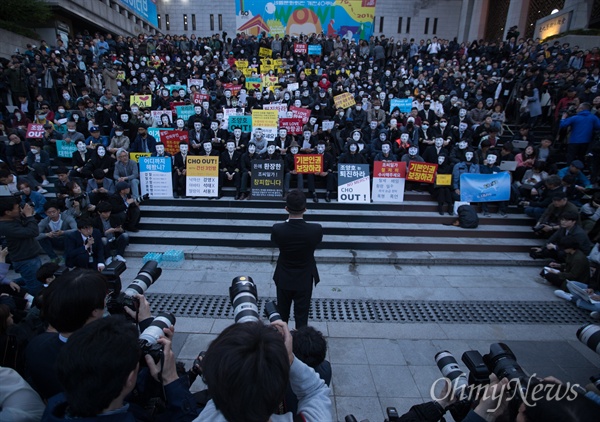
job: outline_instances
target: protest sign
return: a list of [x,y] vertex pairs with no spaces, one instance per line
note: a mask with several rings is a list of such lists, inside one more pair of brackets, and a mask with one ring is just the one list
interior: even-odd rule
[[452,182],[452,175],[450,174],[437,174],[436,176],[436,180],[435,185],[438,186],[450,186]]
[[407,174],[406,180],[409,181],[432,184],[435,182],[435,176],[437,169],[438,165],[429,163],[417,162],[411,161],[409,164],[408,174]]
[[267,141],[273,141],[277,135],[278,121],[278,110],[253,110],[252,115],[252,132],[255,133],[257,129],[261,128]]
[[219,166],[219,156],[187,156],[186,161],[186,196],[218,197]]
[[408,98],[402,99],[398,98],[394,98],[390,100],[390,112],[397,107],[399,108],[400,112],[405,113],[407,113],[411,111],[412,105],[412,99]]
[[247,77],[246,80],[246,89],[251,90],[249,89],[260,90],[262,89],[262,81],[263,81],[261,77]]
[[194,105],[184,105],[180,106],[176,106],[176,112],[178,120],[180,118],[187,122],[190,117],[195,113],[194,109]]
[[291,91],[292,92],[299,89],[299,83],[295,82],[296,83],[291,83],[287,85],[287,90]]
[[235,64],[237,68],[241,70],[242,69],[248,68],[249,63],[248,60],[236,60]]
[[161,142],[165,145],[165,150],[173,155],[179,152],[179,143],[183,141],[189,144],[188,136],[188,132],[183,130],[176,130],[166,131],[160,130],[160,138]]
[[311,55],[321,55],[322,53],[322,46],[317,44],[318,45],[308,45],[308,54]]
[[278,76],[268,75],[264,75],[263,78],[263,88],[269,88],[272,92],[277,84],[278,86],[279,81],[277,77]]
[[173,121],[172,110],[151,110],[151,115],[156,125],[160,125],[162,120],[162,115],[166,115],[168,119],[168,124],[172,124]]
[[294,135],[302,134],[303,130],[303,124],[301,118],[279,118],[279,127],[287,129],[288,134]]
[[228,128],[229,132],[233,132],[233,128],[237,126],[241,128],[242,132],[252,132],[252,116],[240,115],[233,115],[228,117]]
[[232,116],[238,115],[244,113],[240,110],[242,109],[232,108],[223,108],[223,122],[221,126],[224,130],[229,128],[229,117]]
[[208,94],[203,94],[196,92],[192,94],[192,103],[195,105],[201,105],[203,101],[209,101],[209,97]]
[[229,89],[231,91],[232,95],[233,96],[237,96],[239,92],[242,87],[242,85],[235,84],[231,83],[227,83],[223,85],[224,90],[225,89]]
[[308,174],[323,173],[323,156],[320,154],[297,154],[294,156],[295,162],[295,169],[297,173],[304,174]]
[[130,106],[134,104],[135,104],[140,108],[150,108],[152,105],[152,96],[150,95],[131,95],[130,98]]
[[57,140],[56,143],[57,153],[58,157],[65,158],[72,158],[72,154],[77,150],[76,144],[73,142],[69,142],[62,140]]
[[272,57],[272,50],[268,48],[262,47],[260,47],[259,50],[259,57]]
[[142,157],[150,157],[152,153],[148,152],[130,152],[129,154],[130,160],[134,161],[139,163],[139,159]]
[[346,164],[340,163],[338,166],[338,202],[343,203],[370,203],[370,187],[369,164]]
[[29,123],[27,127],[26,138],[42,138],[45,132],[45,129],[44,129],[42,124],[33,124]]
[[202,79],[191,79],[191,78],[187,80],[187,85],[191,88],[192,86],[196,86],[199,88],[203,87],[204,85],[204,80]]
[[183,90],[187,92],[187,87],[186,85],[178,84],[172,84],[168,85],[164,85],[166,86],[164,87],[168,89],[170,94],[171,94],[175,91],[178,91]]
[[283,160],[254,160],[251,162],[252,168],[252,178],[251,195],[253,199],[276,199],[280,200],[283,194],[283,181],[284,165]]
[[170,157],[140,157],[139,165],[141,188],[142,195],[147,194],[152,198],[173,198],[172,173],[172,161]]
[[338,108],[342,108],[346,109],[356,104],[355,100],[353,95],[347,92],[343,93],[335,96],[334,99],[335,107]]
[[152,136],[156,139],[157,143],[158,141],[162,141],[160,136],[160,132],[163,131],[170,131],[174,129],[170,128],[158,128],[150,127],[148,128],[147,129],[148,135]]
[[460,178],[460,191],[461,201],[468,202],[483,202],[506,201],[510,199],[510,172],[501,172],[493,174],[477,174],[463,173]]
[[308,52],[308,45],[305,43],[294,43],[294,53],[297,54],[307,54]]
[[287,115],[287,104],[279,103],[275,104],[267,104],[263,105],[263,110],[277,110],[279,118],[286,117]]
[[306,124],[309,120],[311,114],[311,110],[293,106],[290,106],[289,110],[292,112],[292,117],[295,118],[299,118],[301,119],[303,124]]
[[373,202],[379,202],[398,203],[403,202],[405,185],[406,169],[406,162],[375,161],[373,173]]

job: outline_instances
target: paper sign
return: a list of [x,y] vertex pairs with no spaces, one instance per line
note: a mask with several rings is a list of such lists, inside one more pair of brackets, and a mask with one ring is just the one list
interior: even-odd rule
[[252,116],[239,116],[233,115],[235,116],[229,116],[228,121],[228,128],[229,132],[233,132],[233,128],[237,126],[241,128],[242,132],[248,132],[248,133],[252,131]]
[[188,156],[186,160],[186,196],[193,196],[214,197],[218,197],[219,162],[219,156],[207,156],[203,157],[197,156]]
[[320,45],[308,45],[308,54],[311,55],[321,55],[322,51],[322,46]]
[[291,92],[295,91],[299,89],[299,83],[295,82],[297,83],[292,83],[287,85],[287,90],[291,91]]
[[151,155],[151,153],[147,152],[129,152],[130,160],[140,163],[139,162],[140,157],[150,157]]
[[147,131],[149,135],[154,137],[157,141],[162,141],[160,137],[160,132],[163,131],[170,131],[174,129],[170,128],[159,128],[149,127],[147,130]]
[[279,127],[287,129],[287,132],[292,135],[297,135],[303,133],[303,121],[299,118],[279,118]]
[[404,198],[406,167],[406,162],[401,162],[375,161],[373,173],[373,190],[372,197],[374,202],[398,203],[403,202]]
[[202,79],[188,79],[187,81],[187,85],[191,88],[192,86],[196,86],[199,88],[203,87],[204,85],[204,80]]
[[410,98],[401,99],[397,98],[393,98],[390,102],[390,113],[393,110],[397,107],[399,108],[400,112],[405,113],[407,113],[411,111],[412,107],[412,99]]
[[335,107],[337,108],[341,108],[339,107],[346,109],[355,105],[356,103],[353,95],[347,92],[343,93],[335,96],[334,99]]
[[260,47],[259,50],[259,57],[272,57],[272,50],[268,48],[262,47]]
[[151,113],[153,119],[156,125],[160,125],[162,122],[162,115],[166,115],[168,119],[168,124],[172,124],[173,118],[172,114],[172,110],[152,110]]
[[225,90],[226,89],[230,90],[232,94],[232,96],[237,96],[239,92],[242,87],[242,85],[235,84],[231,83],[227,83],[223,85],[223,89]]
[[281,104],[267,104],[263,105],[263,110],[277,110],[279,118],[286,117],[287,115],[287,104],[279,103]]
[[196,92],[192,94],[192,103],[195,105],[201,105],[203,101],[209,101],[209,97],[207,94],[203,94]]
[[251,193],[253,199],[281,199],[283,192],[283,179],[284,167],[283,160],[253,160],[251,163],[252,180]]
[[269,88],[272,92],[274,88],[278,83],[280,81],[278,80],[277,76],[264,75],[263,78],[263,87],[265,88]]
[[30,124],[32,123],[28,124],[27,129],[26,138],[42,138],[45,132],[45,131],[42,124]]
[[262,89],[262,78],[258,77],[250,77],[246,78],[246,89],[251,90],[249,89],[260,90]]
[[406,178],[406,162],[374,161],[373,176],[379,178]]
[[130,98],[130,106],[134,104],[138,105],[139,108],[150,108],[152,105],[152,96],[150,95],[131,95]]
[[252,115],[252,124],[253,128],[278,127],[278,116],[279,114],[277,110],[253,110]]
[[323,156],[320,154],[297,154],[294,156],[295,162],[295,169],[297,173],[304,174],[308,174],[323,173]]
[[241,109],[233,108],[223,108],[223,123],[221,124],[221,128],[225,129],[229,129],[229,117],[232,116],[238,115],[243,113]]
[[67,142],[63,140],[57,140],[56,143],[57,153],[58,157],[65,158],[71,158],[73,153],[78,150],[77,149],[76,144],[73,142]]
[[195,114],[194,106],[192,105],[185,105],[183,106],[177,106],[176,109],[177,119],[182,118],[186,123],[190,117]]
[[340,163],[338,166],[338,202],[343,203],[370,203],[370,189],[369,164],[346,164]]
[[161,141],[165,146],[165,150],[173,155],[179,152],[180,148],[179,147],[179,142],[185,142],[189,144],[188,135],[188,131],[176,130],[166,131],[160,130],[160,137]]
[[409,181],[432,184],[435,182],[435,176],[437,169],[438,165],[436,164],[417,162],[410,162],[408,172],[406,180]]
[[176,84],[173,84],[169,85],[165,85],[165,88],[167,88],[171,94],[175,91],[178,91],[183,90],[187,92],[187,87],[186,85]]
[[450,186],[452,182],[452,175],[450,174],[437,174],[436,177],[436,183],[435,181],[436,186]]
[[237,60],[235,63],[236,67],[241,70],[247,68],[249,64],[247,60]]
[[140,178],[142,195],[147,194],[152,198],[159,198],[164,197],[173,198],[172,161],[170,157],[140,157],[139,165],[140,173]]
[[307,54],[308,50],[308,45],[305,43],[294,43],[294,53],[297,54]]
[[290,106],[289,110],[292,112],[292,117],[296,118],[300,118],[302,120],[303,124],[306,124],[309,120],[311,114],[311,110],[293,106]]

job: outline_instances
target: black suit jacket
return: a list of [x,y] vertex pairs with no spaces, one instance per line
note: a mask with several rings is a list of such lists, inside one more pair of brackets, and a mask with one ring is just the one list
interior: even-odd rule
[[314,255],[315,250],[322,240],[323,236],[322,225],[314,223],[308,223],[302,219],[294,219],[273,225],[271,235],[271,241],[275,243],[280,251],[273,279],[278,287],[287,290],[308,290],[312,288],[312,283],[317,284],[320,280]]
[[[82,236],[79,230],[69,233],[65,236],[65,257],[66,265],[71,267],[77,257],[83,254],[87,257],[88,253],[85,249]],[[94,243],[92,247],[94,263],[94,265],[105,262],[104,251],[100,230],[96,229],[93,229],[92,236],[94,239]]]

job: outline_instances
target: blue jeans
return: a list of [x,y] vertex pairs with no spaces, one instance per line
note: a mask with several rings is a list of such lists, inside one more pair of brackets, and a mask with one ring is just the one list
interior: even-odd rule
[[576,285],[584,290],[588,288],[587,284],[576,281],[567,281],[567,288],[572,295],[572,300],[576,305],[576,306],[589,311],[600,311],[600,304],[592,304],[588,302],[581,298],[580,294],[570,287],[573,285]]
[[34,296],[43,288],[43,284],[38,281],[36,277],[36,272],[41,266],[41,259],[38,257],[33,258],[21,261],[13,261],[13,267],[15,271],[20,274],[28,293]]

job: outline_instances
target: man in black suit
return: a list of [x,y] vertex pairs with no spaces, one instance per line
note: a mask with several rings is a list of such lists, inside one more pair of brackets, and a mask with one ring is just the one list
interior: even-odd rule
[[70,267],[96,269],[101,272],[105,267],[104,249],[101,234],[99,230],[93,228],[93,222],[87,218],[83,218],[78,221],[77,225],[78,231],[66,234],[65,245],[65,261],[67,266]]
[[314,251],[323,238],[322,225],[304,222],[303,215],[306,210],[306,197],[300,190],[291,190],[287,197],[285,210],[290,214],[288,220],[282,223],[275,224],[272,228],[271,239],[278,247],[280,251],[275,272],[273,278],[277,287],[277,299],[278,309],[283,321],[288,322],[292,302],[294,302],[294,313],[296,329],[307,325],[313,286],[313,281],[315,286],[320,280],[314,256]]
[[221,189],[226,182],[232,182],[236,189],[236,194],[235,199],[238,200],[241,198],[240,187],[241,152],[235,150],[235,142],[232,140],[228,140],[226,146],[226,151],[221,153],[219,163],[220,169],[219,176],[220,174],[219,187],[219,196],[221,196]]

